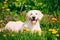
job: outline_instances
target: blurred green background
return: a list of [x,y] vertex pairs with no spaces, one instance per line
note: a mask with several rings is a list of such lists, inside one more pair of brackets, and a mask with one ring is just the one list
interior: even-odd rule
[[[30,10],[40,10],[43,14],[47,14],[52,15],[56,17],[60,17],[60,0],[0,0],[0,19],[1,23],[0,21],[0,26],[1,28],[3,24],[4,27],[6,23],[11,20],[15,21],[22,20],[20,21],[25,21],[25,13]],[[23,14],[24,14],[24,15],[23,16]]]
[[[4,27],[6,24],[8,22],[12,20],[13,21],[20,21],[20,20],[24,22],[25,21],[25,17],[26,13],[30,10],[39,10],[45,15],[45,19],[43,19],[44,22],[42,23],[44,23],[47,18],[47,21],[49,20],[50,22],[51,17],[55,17],[56,18],[60,21],[60,0],[0,0],[0,27]],[[51,23],[52,23],[52,22],[51,21]],[[43,24],[43,25],[44,25],[45,24]],[[50,24],[49,23],[49,25],[50,25]],[[47,23],[47,22],[46,22],[46,23]]]

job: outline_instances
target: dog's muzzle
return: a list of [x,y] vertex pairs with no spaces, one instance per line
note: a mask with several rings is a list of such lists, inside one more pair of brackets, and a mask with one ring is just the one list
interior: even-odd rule
[[37,20],[35,17],[32,17],[31,20],[32,24],[36,24]]

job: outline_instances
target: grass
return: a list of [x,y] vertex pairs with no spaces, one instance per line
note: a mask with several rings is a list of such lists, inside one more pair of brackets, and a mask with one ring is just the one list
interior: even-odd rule
[[[20,30],[18,33],[8,31],[2,32],[0,32],[0,40],[60,40],[60,22],[59,18],[56,17],[52,15],[46,15],[48,14],[44,15],[44,16],[40,23],[42,29],[42,33],[40,37],[40,35],[37,34],[39,33],[33,33],[33,34],[29,32],[25,31],[27,32],[22,32],[21,34]],[[25,21],[25,17],[24,19],[25,15],[24,14],[20,15],[21,17],[20,16],[21,21]]]

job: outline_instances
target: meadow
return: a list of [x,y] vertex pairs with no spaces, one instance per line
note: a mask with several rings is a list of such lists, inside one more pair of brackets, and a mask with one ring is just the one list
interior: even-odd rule
[[43,14],[44,16],[40,22],[41,27],[42,31],[42,32],[41,36],[37,34],[39,33],[35,31],[32,35],[31,31],[30,33],[29,30],[22,32],[19,31],[18,33],[9,31],[7,30],[3,32],[2,30],[0,33],[0,40],[60,40],[60,0],[0,0],[0,27],[1,29],[5,27],[6,24],[10,21],[22,21],[23,22],[27,19],[25,17],[27,12],[30,10],[40,10]]

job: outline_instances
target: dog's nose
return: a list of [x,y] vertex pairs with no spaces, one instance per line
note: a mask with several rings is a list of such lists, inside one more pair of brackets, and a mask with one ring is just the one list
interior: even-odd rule
[[35,19],[35,17],[31,17],[33,18],[34,21]]
[[35,18],[34,16],[33,19]]

